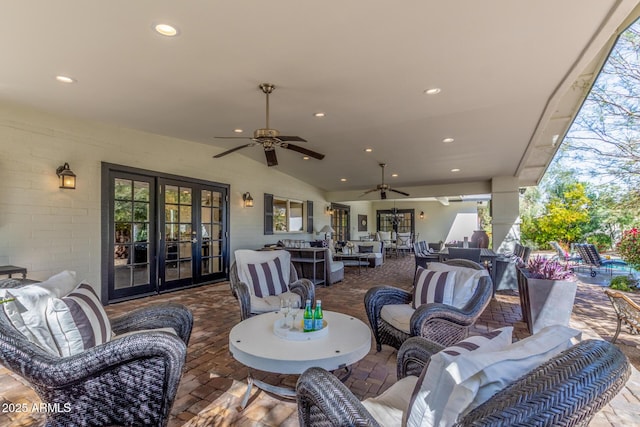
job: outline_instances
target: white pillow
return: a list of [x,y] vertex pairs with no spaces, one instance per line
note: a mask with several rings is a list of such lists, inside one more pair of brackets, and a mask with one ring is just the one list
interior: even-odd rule
[[64,357],[76,354],[93,347],[108,342],[112,335],[110,322],[99,299],[89,284],[83,283],[63,299],[52,298],[48,301],[47,310],[47,319],[48,325],[60,355]]
[[440,303],[448,305],[452,305],[455,284],[456,272],[452,271],[438,271],[428,270],[418,266],[415,277],[412,307],[416,308],[424,304],[433,303]]
[[506,347],[511,344],[513,327],[505,327],[480,335],[470,337],[442,350],[431,357],[428,365],[422,372],[413,391],[405,418],[406,426],[425,426],[448,425],[440,422],[450,395],[454,389],[455,383],[448,378],[444,369],[451,363],[463,355],[474,353],[484,353],[496,351]]
[[447,366],[442,378],[448,378],[456,384],[446,404],[442,420],[452,424],[459,418],[486,401],[498,392],[520,377],[573,345],[572,339],[580,336],[581,332],[564,326],[554,325],[543,329],[538,333],[508,346],[501,350],[489,353],[476,353],[463,356],[454,361]]
[[58,355],[58,351],[46,321],[46,309],[48,300],[57,296],[61,296],[69,292],[77,285],[75,271],[63,271],[42,282],[15,289],[0,289],[0,299],[15,299],[1,305],[14,327],[30,341],[52,354]]
[[477,287],[477,285],[481,277],[490,275],[486,269],[477,270],[472,268],[457,266],[453,266],[436,262],[432,262],[428,264],[427,269],[437,271],[456,271],[456,277],[453,294],[453,300],[452,305],[460,309],[464,307],[473,295]]

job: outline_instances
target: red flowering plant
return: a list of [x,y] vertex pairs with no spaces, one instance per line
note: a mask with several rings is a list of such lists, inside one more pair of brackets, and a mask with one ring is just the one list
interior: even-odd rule
[[636,269],[640,269],[640,231],[636,227],[623,232],[621,239],[617,245],[617,250],[623,260]]
[[569,267],[555,260],[545,258],[538,255],[528,261],[527,270],[529,274],[528,278],[565,281],[574,281],[577,279],[572,270],[568,268]]

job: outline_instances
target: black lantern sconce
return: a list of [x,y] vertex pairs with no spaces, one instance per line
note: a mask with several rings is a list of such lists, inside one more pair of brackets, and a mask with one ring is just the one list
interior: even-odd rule
[[56,173],[59,178],[59,188],[66,189],[76,189],[76,176],[73,171],[70,170],[69,164],[65,162],[63,166],[59,166],[56,171]]
[[419,217],[421,220],[424,219],[425,213],[424,215],[424,211],[421,211],[419,215]]
[[325,210],[325,213],[330,216],[333,215],[334,211],[333,210],[330,206],[327,206]]
[[254,206],[253,199],[249,192],[245,192],[242,197],[244,202],[244,206],[245,208]]

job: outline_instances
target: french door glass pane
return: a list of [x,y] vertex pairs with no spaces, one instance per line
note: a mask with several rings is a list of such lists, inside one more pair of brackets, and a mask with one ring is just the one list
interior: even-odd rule
[[148,248],[149,228],[150,188],[148,182],[117,178],[114,183],[113,206],[113,227],[115,234],[113,242],[114,264],[114,289],[121,289],[149,283],[149,252]]
[[192,188],[174,185],[165,185],[165,192],[165,279],[166,281],[183,279],[192,277],[191,265],[193,253],[193,244],[192,240],[196,237],[192,227]]
[[201,194],[200,212],[201,244],[201,253],[200,274],[203,275],[217,273],[221,271],[222,259],[222,233],[221,229],[222,208],[221,201],[223,195],[219,192],[202,189]]

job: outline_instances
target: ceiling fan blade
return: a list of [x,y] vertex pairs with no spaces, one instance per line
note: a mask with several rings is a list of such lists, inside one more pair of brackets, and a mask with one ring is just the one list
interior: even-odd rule
[[226,155],[234,152],[241,149],[252,145],[254,143],[250,143],[248,144],[247,144],[233,148],[217,155],[213,156],[213,158],[218,158],[222,157]]
[[265,154],[267,162],[268,167],[279,165],[278,164],[277,158],[275,150],[265,150]]
[[283,136],[281,135],[277,137],[277,138],[282,141],[292,141],[303,142],[307,142],[306,140],[300,137],[296,136]]
[[364,192],[363,195],[365,195],[378,190],[377,188],[373,189],[372,189]]
[[213,138],[220,139],[252,139],[251,137],[247,137],[233,136],[216,136]]
[[290,144],[285,145],[287,146],[283,146],[283,148],[286,148],[314,158],[320,160],[321,160],[326,156],[323,154],[321,154],[296,145]]
[[411,195],[407,193],[402,191],[397,190],[390,188],[389,187],[389,191],[391,191],[405,196],[409,196]]

